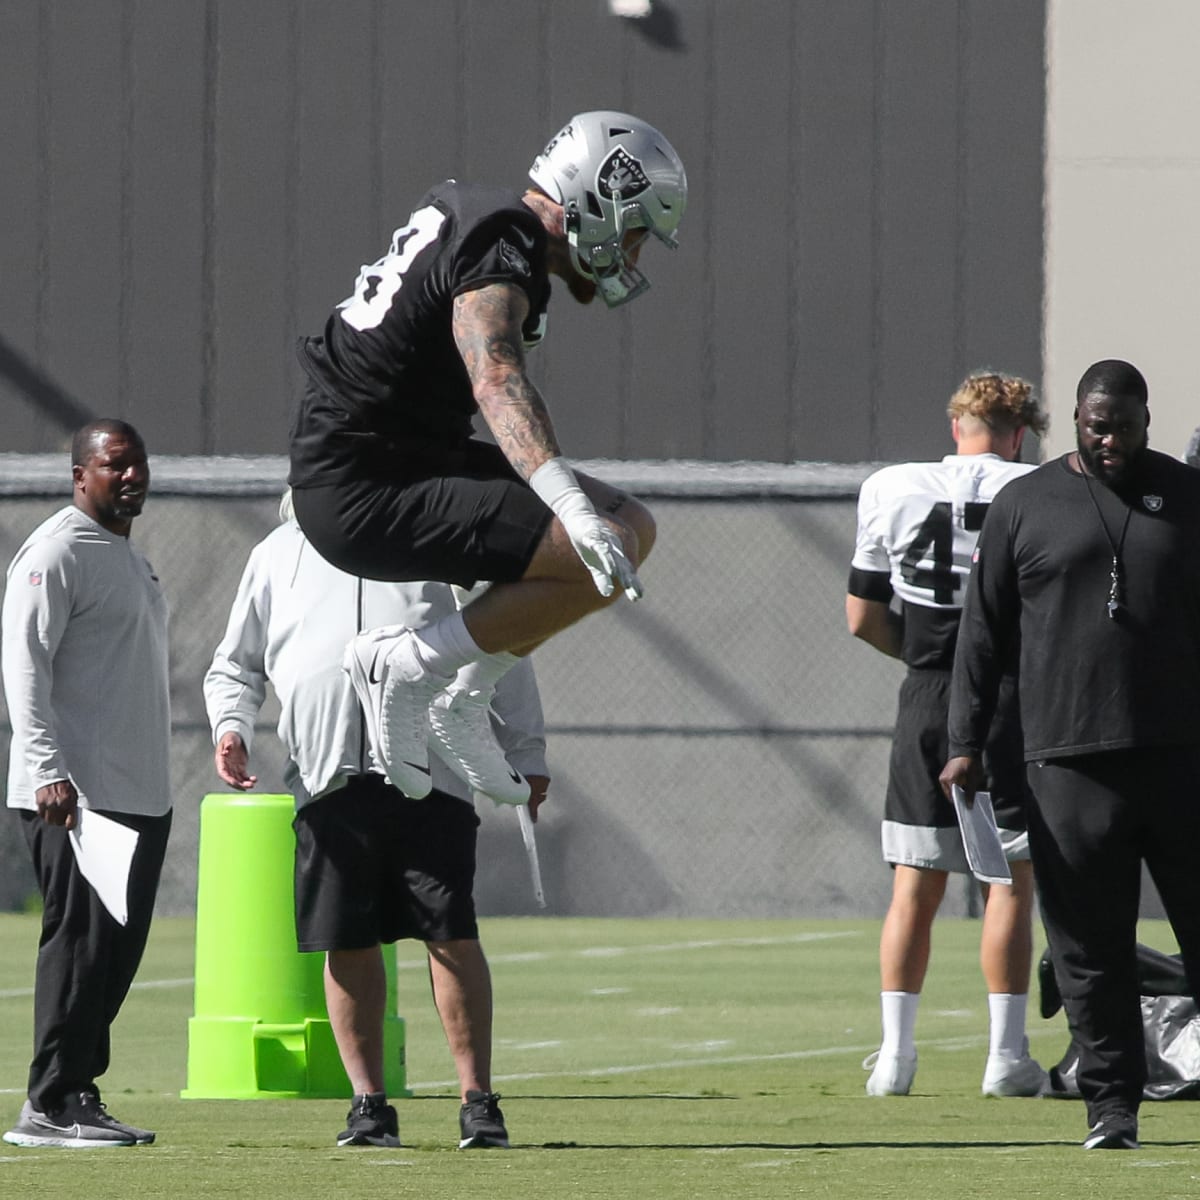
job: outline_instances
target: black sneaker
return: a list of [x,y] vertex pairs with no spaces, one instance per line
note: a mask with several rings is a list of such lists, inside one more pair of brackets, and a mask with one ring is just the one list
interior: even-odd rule
[[1085,1150],[1097,1149],[1116,1150],[1136,1150],[1141,1148],[1137,1138],[1137,1120],[1132,1114],[1125,1112],[1116,1112],[1101,1117],[1095,1122],[1083,1144]]
[[498,1104],[500,1096],[495,1093],[471,1090],[466,1093],[466,1101],[460,1108],[460,1123],[461,1137],[458,1149],[475,1148],[509,1148],[509,1142],[503,1116]]
[[136,1145],[153,1144],[156,1136],[154,1132],[124,1123],[111,1116],[101,1098],[99,1091],[93,1086],[80,1092],[78,1098],[80,1112],[93,1122],[132,1136]]
[[124,1124],[109,1115],[97,1092],[87,1090],[67,1096],[62,1104],[49,1113],[40,1112],[27,1100],[22,1109],[17,1124],[3,1135],[4,1141],[14,1145],[29,1147],[94,1148],[151,1144],[156,1137],[153,1132]]
[[401,1145],[398,1133],[398,1120],[395,1108],[386,1103],[386,1095],[381,1092],[355,1096],[347,1118],[347,1128],[337,1136],[337,1146],[373,1146],[395,1148]]

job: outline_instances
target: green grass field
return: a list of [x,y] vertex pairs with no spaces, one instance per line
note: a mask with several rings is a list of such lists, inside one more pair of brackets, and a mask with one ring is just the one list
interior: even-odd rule
[[[192,924],[175,918],[157,922],[139,980],[114,1031],[114,1065],[101,1084],[110,1107],[120,1118],[158,1130],[154,1147],[90,1151],[24,1150],[0,1144],[0,1196],[104,1200],[200,1196],[299,1200],[335,1196],[483,1197],[494,1200],[578,1197],[930,1197],[1193,1197],[1200,1188],[1200,1109],[1188,1102],[1146,1104],[1142,1111],[1143,1150],[1133,1153],[1083,1153],[1084,1113],[1079,1101],[983,1099],[979,1087],[986,1047],[986,1003],[976,965],[977,922],[940,920],[918,1028],[920,1070],[909,1098],[867,1098],[861,1060],[878,1042],[876,922],[522,919],[483,923],[497,993],[496,1078],[515,1148],[509,1152],[458,1152],[454,1076],[415,946],[401,948],[399,1001],[408,1025],[408,1070],[415,1097],[398,1102],[404,1148],[339,1150],[333,1144],[348,1104],[332,1100],[185,1101],[186,1022],[192,1011]],[[0,1118],[7,1126],[22,1102],[30,1038],[36,917],[0,915]],[[1063,1017],[1041,1021],[1033,997],[1031,1048],[1046,1066],[1058,1061],[1068,1042]],[[1150,922],[1142,940],[1174,950],[1169,930]]]

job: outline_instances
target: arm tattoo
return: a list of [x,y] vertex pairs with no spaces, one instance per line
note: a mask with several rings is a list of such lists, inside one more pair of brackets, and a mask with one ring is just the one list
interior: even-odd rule
[[527,479],[544,461],[560,453],[549,414],[542,397],[526,375],[521,323],[528,310],[528,300],[520,289],[510,284],[492,284],[455,297],[452,320],[453,335],[466,368],[479,410],[504,454],[521,476]]

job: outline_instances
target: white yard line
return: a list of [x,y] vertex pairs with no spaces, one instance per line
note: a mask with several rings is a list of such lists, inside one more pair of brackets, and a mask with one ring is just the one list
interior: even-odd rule
[[[650,1071],[778,1061],[794,1061],[837,1056],[862,1056],[878,1049],[878,1041],[855,1046],[840,1046],[766,1054],[729,1055],[707,1057],[698,1055],[692,1058],[632,1064],[498,1075],[493,1076],[494,1083],[526,1082],[540,1079],[601,1077],[611,1075],[626,1075]],[[988,1044],[988,1034],[917,1041],[918,1048],[953,1050]],[[459,1086],[454,1078],[434,1081],[409,1081],[409,1087],[415,1089],[436,1089]],[[1032,1031],[1031,1041],[1041,1036],[1063,1037],[1061,1029]]]
[[[546,961],[558,958],[612,958],[632,955],[655,954],[734,947],[762,947],[796,945],[839,938],[860,936],[860,930],[845,930],[825,933],[818,932],[793,935],[692,940],[655,944],[623,946],[596,946],[564,951],[539,951],[489,955],[491,964],[515,964]],[[877,1048],[877,1043],[865,1046],[829,1048],[764,1055],[701,1057],[653,1063],[614,1065],[593,1068],[523,1073],[495,1076],[496,1082],[519,1082],[550,1078],[595,1077],[700,1066],[802,1059],[846,1054],[861,1055]],[[136,981],[131,989],[174,988],[192,986],[194,978]],[[33,997],[33,988],[0,989],[0,1000]],[[457,1080],[410,1082],[411,1088],[434,1089],[457,1086]],[[986,1041],[986,1038],[958,1038],[920,1044],[949,1047]],[[402,970],[426,970],[425,960],[400,961],[396,966]],[[0,1088],[0,1095],[23,1094],[24,1089]]]
[[[756,947],[794,945],[860,935],[857,929],[824,933],[817,932],[776,937],[746,937],[684,941],[649,945],[613,946],[597,946],[557,952],[551,951],[516,952],[508,954],[487,955],[490,964],[517,964],[546,961],[558,958],[611,958],[629,955],[652,954],[741,946]],[[135,981],[130,990],[192,986],[194,977],[176,979]],[[33,997],[34,988],[0,989],[0,1000]],[[406,960],[397,963],[397,970],[426,970],[425,959]]]
[[[191,986],[195,982],[193,977],[186,978],[142,981],[134,982],[131,986],[131,990],[165,989]],[[0,1000],[33,997],[34,991],[33,987],[23,988],[0,990]]]
[[[843,930],[830,932],[817,932],[782,936],[692,940],[654,944],[618,946],[595,946],[563,951],[537,951],[487,955],[491,964],[515,964],[545,961],[560,958],[614,958],[633,955],[656,954],[734,947],[761,947],[795,945],[862,935],[860,930]],[[399,969],[425,969],[424,960],[403,961],[397,965]]]
[[[826,1057],[843,1056],[860,1057],[878,1048],[877,1041],[865,1044],[762,1054],[728,1055],[707,1057],[699,1056],[680,1059],[630,1064],[610,1064],[605,1066],[495,1075],[492,1080],[497,1084],[561,1078],[585,1078],[635,1074],[650,1071],[684,1069],[722,1065],[738,1065],[778,1061],[799,1061]],[[987,1044],[988,1038],[986,1034],[917,1041],[918,1048],[952,1050]],[[455,1078],[429,1081],[408,1081],[408,1087],[417,1090],[455,1088],[459,1085]],[[1031,1040],[1044,1036],[1062,1037],[1062,1030],[1033,1030]],[[23,1094],[24,1089],[0,1088],[0,1094]]]

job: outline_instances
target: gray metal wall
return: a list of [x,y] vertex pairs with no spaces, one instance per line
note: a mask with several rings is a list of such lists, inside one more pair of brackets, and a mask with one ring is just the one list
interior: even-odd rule
[[532,154],[571,113],[584,108],[625,107],[661,126],[688,164],[693,194],[679,253],[648,255],[655,290],[627,310],[611,314],[558,303],[538,369],[567,452],[584,457],[865,461],[927,456],[944,443],[943,400],[967,369],[985,364],[1040,377],[1045,0],[658,0],[648,21],[619,20],[598,0],[0,0],[0,414],[7,450],[51,450],[85,412],[125,416],[141,428],[153,453],[281,452],[296,375],[291,348],[297,334],[315,330],[429,183],[449,175],[520,185]]

